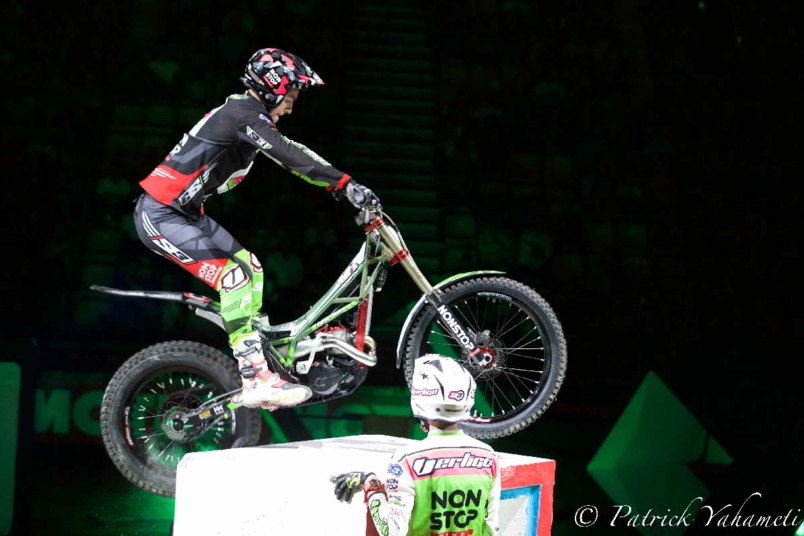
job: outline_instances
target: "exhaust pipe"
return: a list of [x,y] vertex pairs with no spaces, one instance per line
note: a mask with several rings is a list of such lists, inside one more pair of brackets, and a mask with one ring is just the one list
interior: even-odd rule
[[368,353],[360,351],[355,347],[341,339],[324,334],[320,338],[323,348],[336,349],[347,355],[355,360],[368,366],[373,366],[377,364],[376,349],[376,344],[373,338],[369,336],[365,336],[364,343],[368,350]]

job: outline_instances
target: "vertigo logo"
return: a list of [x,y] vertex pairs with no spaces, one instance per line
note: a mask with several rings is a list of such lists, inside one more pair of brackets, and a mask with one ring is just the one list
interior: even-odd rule
[[429,458],[425,457],[415,459],[412,465],[412,469],[417,476],[427,476],[432,474],[441,469],[448,469],[456,467],[465,468],[491,468],[494,464],[494,459],[481,456],[474,456],[467,451],[462,457]]

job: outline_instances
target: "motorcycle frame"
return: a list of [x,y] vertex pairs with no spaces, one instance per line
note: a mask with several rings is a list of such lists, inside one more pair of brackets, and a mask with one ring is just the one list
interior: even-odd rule
[[[286,370],[291,367],[298,343],[343,315],[358,307],[358,317],[355,336],[355,346],[360,353],[349,354],[365,365],[372,366],[376,364],[376,358],[363,352],[367,340],[373,345],[369,335],[375,284],[386,264],[393,265],[398,263],[403,266],[415,283],[425,294],[432,291],[432,287],[411,256],[395,226],[386,224],[382,210],[364,208],[356,219],[359,225],[363,225],[366,237],[358,252],[329,289],[310,308],[307,312],[295,320],[277,325],[258,328],[267,340],[265,347]],[[356,291],[350,296],[344,296],[359,276],[360,280]],[[282,354],[277,348],[289,344],[286,356]],[[338,305],[342,305],[325,316],[325,312]]]
[[[364,365],[374,366],[377,360],[373,352],[374,341],[368,336],[376,281],[387,265],[400,264],[423,294],[411,314],[412,315],[428,304],[436,309],[441,324],[467,352],[469,358],[481,363],[489,357],[471,340],[468,332],[453,314],[448,304],[442,303],[439,290],[447,282],[482,273],[478,272],[457,275],[433,287],[413,259],[394,223],[379,207],[364,207],[355,219],[357,224],[363,226],[366,237],[358,252],[329,289],[303,315],[292,321],[272,326],[259,325],[257,329],[263,336],[264,346],[273,361],[277,362],[287,373],[293,374],[294,356],[298,343],[318,331],[334,320],[355,308],[359,308],[354,348],[345,343],[330,342]],[[162,299],[185,304],[199,316],[224,329],[219,302],[198,294],[157,291],[132,291],[92,285],[91,289],[120,296]],[[207,410],[215,407],[233,409],[243,406],[238,391],[232,391],[209,401],[184,419],[178,426],[201,424],[213,415]],[[359,276],[360,280],[356,294],[352,289],[350,297],[344,295]],[[313,348],[306,362],[311,363],[318,348]],[[363,352],[366,342],[373,348],[369,353]],[[286,356],[277,349],[286,345],[288,349]],[[342,305],[325,316],[325,311],[338,305]],[[410,323],[410,314],[405,326]]]

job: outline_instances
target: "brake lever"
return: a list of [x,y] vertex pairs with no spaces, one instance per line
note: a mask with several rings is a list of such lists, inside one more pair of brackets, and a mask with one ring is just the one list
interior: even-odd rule
[[355,218],[355,221],[357,225],[362,227],[368,224],[369,220],[370,212],[368,207],[363,207]]

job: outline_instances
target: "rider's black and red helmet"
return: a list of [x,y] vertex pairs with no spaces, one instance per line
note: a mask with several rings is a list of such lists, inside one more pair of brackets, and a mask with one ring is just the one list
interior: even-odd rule
[[246,87],[255,91],[267,108],[271,109],[279,105],[289,90],[294,89],[304,90],[311,86],[324,85],[323,81],[310,67],[304,60],[294,54],[275,48],[265,48],[259,50],[252,55],[246,67],[244,76],[239,79]]

